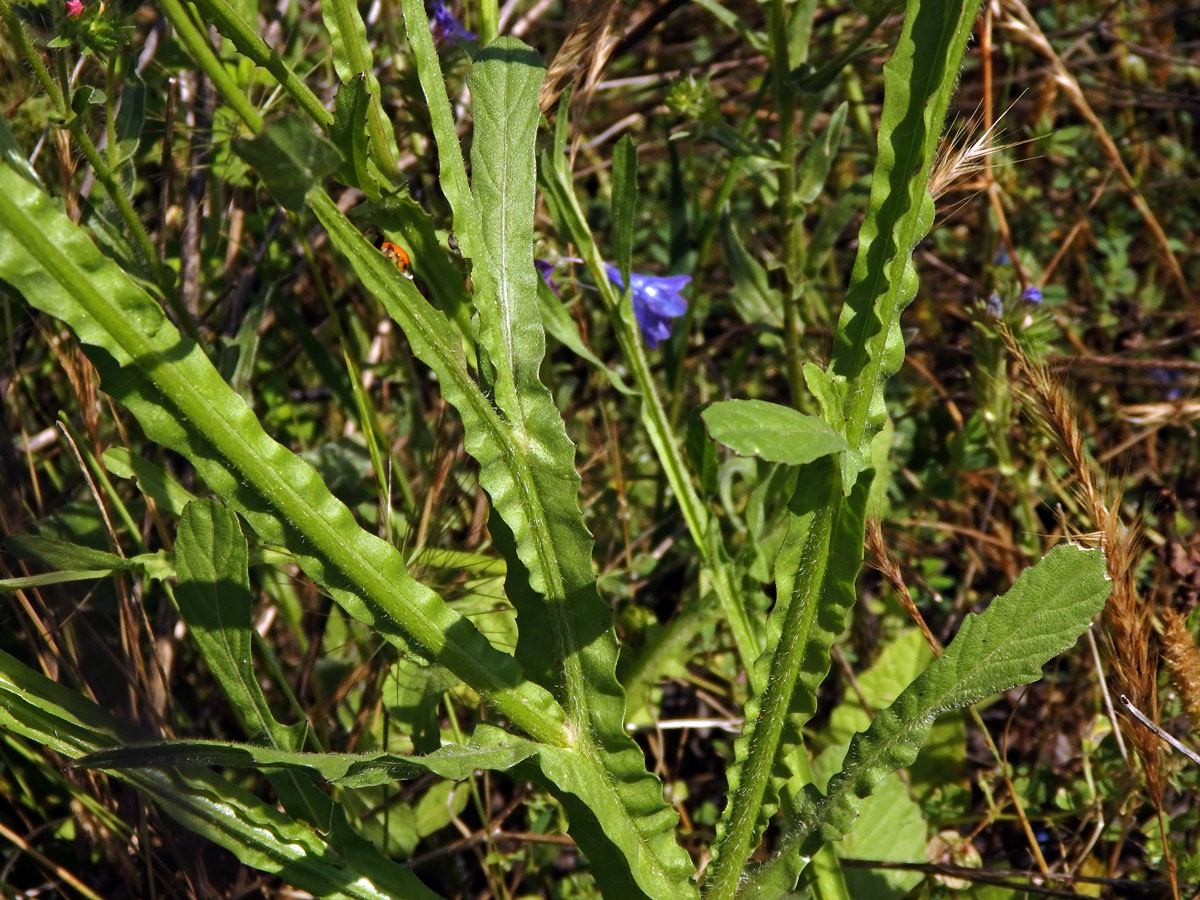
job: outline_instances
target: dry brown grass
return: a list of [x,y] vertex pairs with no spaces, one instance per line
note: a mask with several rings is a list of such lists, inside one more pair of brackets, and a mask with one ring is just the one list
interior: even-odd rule
[[[1073,489],[1083,510],[1090,516],[1100,534],[1112,590],[1103,617],[1111,678],[1120,694],[1125,695],[1152,720],[1157,721],[1156,669],[1157,647],[1153,624],[1153,604],[1137,594],[1134,571],[1142,546],[1140,523],[1125,524],[1120,517],[1120,491],[1086,449],[1083,435],[1066,389],[1042,365],[1027,358],[1011,332],[1004,330],[1006,343],[1028,388],[1024,392],[1027,413],[1056,445],[1074,475]],[[1141,760],[1148,795],[1163,822],[1163,803],[1166,781],[1159,762],[1160,742],[1154,732],[1131,719],[1122,719],[1121,724]],[[1168,878],[1177,897],[1173,860],[1168,860]]]

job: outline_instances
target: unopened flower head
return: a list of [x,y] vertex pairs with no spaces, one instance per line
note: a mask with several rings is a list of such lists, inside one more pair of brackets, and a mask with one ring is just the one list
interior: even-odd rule
[[75,17],[82,16],[84,10],[84,6],[82,0],[67,0],[65,8],[66,16],[69,17]]
[[[630,277],[633,309],[647,345],[652,349],[671,336],[672,320],[684,314],[687,309],[687,301],[681,292],[690,282],[691,276],[671,276],[661,277],[631,273]],[[605,269],[610,281],[620,289],[625,289],[619,269],[611,264],[605,262]]]

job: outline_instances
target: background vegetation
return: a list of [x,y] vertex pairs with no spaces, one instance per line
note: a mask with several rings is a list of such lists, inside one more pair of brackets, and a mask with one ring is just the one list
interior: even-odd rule
[[[937,222],[913,255],[921,287],[901,320],[908,354],[886,391],[891,472],[873,483],[865,571],[804,735],[818,784],[839,770],[846,744],[926,666],[962,623],[1065,537],[1104,544],[1115,588],[1099,624],[1033,683],[940,718],[916,763],[882,782],[838,851],[841,876],[809,870],[807,889],[822,897],[1195,896],[1200,889],[1200,767],[1132,718],[1121,698],[1185,742],[1200,710],[1200,658],[1193,642],[1200,577],[1196,294],[1200,273],[1200,16],[1188,3],[985,5],[967,52],[934,180]],[[165,303],[275,439],[307,460],[367,529],[402,549],[412,574],[499,646],[520,649],[500,533],[456,409],[354,268],[330,223],[261,178],[262,157],[243,147],[249,114],[273,120],[298,101],[226,38],[216,42],[223,70],[250,109],[241,111],[199,66],[172,3],[0,3],[0,110],[13,137],[2,149],[28,159],[68,216]],[[754,397],[817,412],[798,366],[829,361],[870,187],[887,61],[904,12],[885,3],[513,2],[449,6],[467,30],[519,36],[549,64],[541,106],[566,141],[568,176],[604,258],[647,275],[690,274],[687,312],[648,359],[666,408],[746,588],[754,629],[774,602],[772,508],[787,485],[784,469],[709,443],[699,414],[710,401]],[[181,515],[186,491],[204,495],[204,482],[181,453],[159,446],[107,392],[70,329],[0,282],[5,359],[0,363],[2,650],[137,727],[136,738],[252,738],[178,610],[187,605],[187,562],[173,559],[178,584],[155,577],[153,558],[205,523]],[[556,264],[540,304],[550,341],[540,374],[568,425],[602,596],[615,614],[630,730],[678,817],[682,847],[702,866],[713,843],[750,682],[706,569],[711,552],[688,528],[632,389],[640,375],[549,189],[537,195],[536,256]],[[280,720],[308,722],[309,749],[426,754],[499,718],[473,689],[346,615],[279,544],[251,538],[248,583],[254,677]],[[282,879],[197,837],[127,784],[82,767],[14,730],[0,730],[0,893],[33,897],[295,897]],[[487,765],[328,788],[357,834],[446,897],[598,897],[594,869],[567,834],[564,809],[519,759],[508,773]],[[471,335],[450,208],[455,200],[397,1],[362,5],[363,36],[317,4],[235,5],[326,110],[370,101],[361,166],[397,172],[436,227],[407,242],[416,288]],[[443,32],[437,48],[458,130],[470,145],[472,38]],[[219,784],[274,802],[288,788],[225,759],[191,758],[220,768]],[[628,134],[636,143],[637,213],[623,229],[614,195],[630,171]],[[802,22],[811,9],[811,29],[786,29],[792,72],[780,81],[771,16]],[[418,231],[362,210],[349,218],[374,242]],[[363,203],[365,179],[339,170],[329,195],[345,212]],[[358,100],[337,89],[372,71]]]

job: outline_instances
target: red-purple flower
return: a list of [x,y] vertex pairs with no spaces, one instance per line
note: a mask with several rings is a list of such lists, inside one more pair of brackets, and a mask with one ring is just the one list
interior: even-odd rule
[[[671,320],[685,314],[688,302],[681,292],[691,282],[691,277],[686,275],[661,277],[631,273],[630,277],[633,309],[638,323],[648,346],[653,350],[662,341],[670,337],[672,325]],[[605,262],[605,269],[610,281],[620,289],[625,290],[619,269],[611,264]]]
[[442,0],[434,0],[428,6],[431,17],[431,29],[436,43],[448,38],[455,45],[461,40],[474,41],[478,35],[464,27],[450,11]]
[[84,11],[84,6],[82,0],[67,0],[65,7],[66,17],[77,17],[82,15]]

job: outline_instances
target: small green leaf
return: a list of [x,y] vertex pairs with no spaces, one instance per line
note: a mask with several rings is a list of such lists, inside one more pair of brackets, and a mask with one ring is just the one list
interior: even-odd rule
[[701,414],[712,438],[744,456],[756,456],[767,461],[792,465],[803,465],[825,456],[839,453],[847,449],[846,441],[822,420],[782,405],[756,400],[733,400],[715,403]]
[[196,498],[162,468],[132,453],[124,448],[111,448],[103,453],[102,460],[107,471],[120,478],[132,478],[136,480],[139,489],[156,503],[160,512],[175,516],[181,515],[187,503]]
[[379,170],[390,179],[401,182],[403,177],[398,168],[397,161],[399,155],[394,130],[383,109],[379,82],[374,74],[375,66],[370,42],[367,37],[366,27],[354,0],[326,0],[320,4],[323,20],[330,34],[334,67],[340,81],[344,83],[360,78],[364,80],[368,102],[366,126],[370,135],[369,151]]
[[289,115],[266,126],[261,134],[252,139],[236,141],[232,145],[234,152],[258,172],[271,196],[288,211],[297,211],[303,207],[306,193],[341,165],[342,159],[336,147],[327,140],[317,134],[298,116]]
[[631,397],[639,397],[638,392],[628,386],[618,373],[612,370],[583,343],[578,328],[560,299],[543,281],[538,286],[538,302],[542,323],[546,332],[602,373],[619,393]]
[[695,408],[688,414],[685,448],[694,471],[696,472],[702,494],[709,497],[715,496],[718,488],[718,462],[713,443],[706,437],[703,419],[703,410]]
[[637,179],[637,150],[630,136],[627,132],[615,145],[612,166],[612,203],[613,241],[616,265],[621,273],[623,284],[630,285],[634,236],[634,217],[638,192]]
[[824,186],[833,161],[838,151],[848,109],[848,103],[843,101],[835,110],[819,139],[811,145],[797,168],[795,199],[801,204],[810,204],[819,197]]
[[117,163],[121,164],[131,159],[137,151],[144,125],[147,90],[144,82],[136,71],[131,70],[126,74],[125,82],[121,95],[120,108],[115,121],[118,148]]
[[340,83],[336,94],[334,120],[329,130],[330,139],[339,150],[345,162],[342,169],[342,180],[363,190],[370,200],[378,202],[380,195],[378,182],[370,175],[368,153],[367,119],[370,105],[370,98],[365,74],[360,74],[349,81]]
[[251,655],[252,601],[248,573],[249,549],[236,515],[214,500],[198,500],[188,504],[179,523],[175,547],[176,567],[179,579],[176,594],[180,615],[188,626],[208,666],[247,732],[255,737],[264,736],[283,749],[295,749],[302,738],[305,722],[290,728],[279,723],[272,714],[254,672]]
[[747,249],[730,215],[722,214],[719,223],[719,235],[734,287],[730,294],[730,299],[743,321],[752,325],[762,323],[773,329],[781,328],[783,323],[783,302],[779,291],[771,287],[766,269]]

